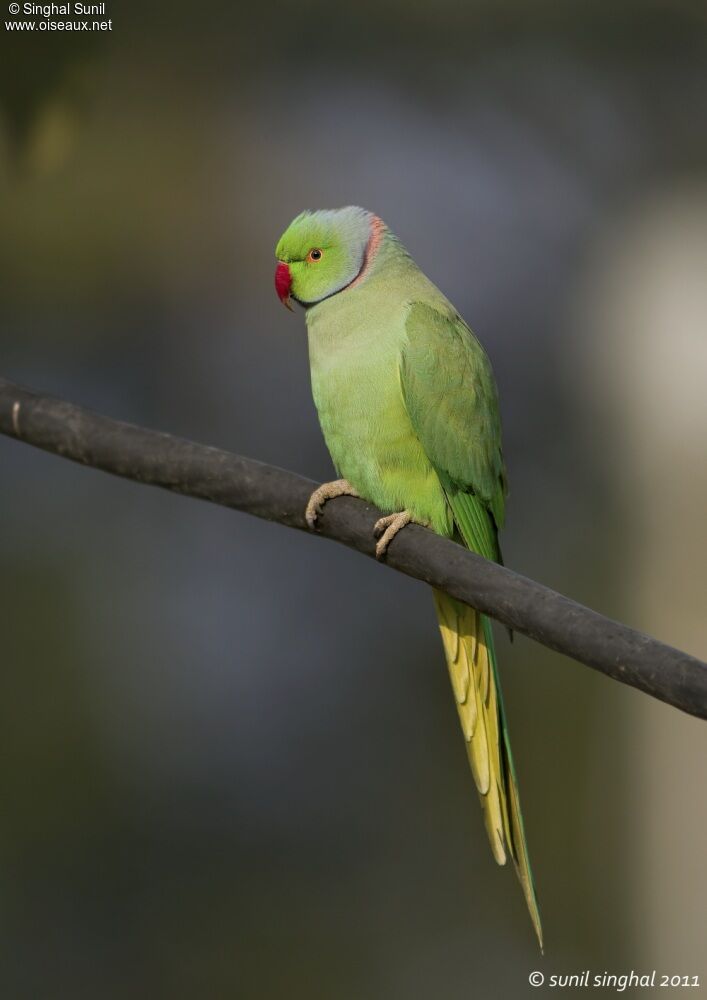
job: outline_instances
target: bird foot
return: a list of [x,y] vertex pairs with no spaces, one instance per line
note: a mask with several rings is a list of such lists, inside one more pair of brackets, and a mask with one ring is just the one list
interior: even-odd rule
[[311,530],[315,529],[318,516],[322,513],[324,505],[328,500],[343,496],[360,497],[353,486],[345,478],[320,485],[313,493],[308,502],[305,513],[305,519],[308,526]]
[[380,560],[385,555],[390,544],[400,530],[413,521],[412,514],[408,511],[402,511],[380,518],[374,526],[374,535],[378,540],[376,546],[376,558]]

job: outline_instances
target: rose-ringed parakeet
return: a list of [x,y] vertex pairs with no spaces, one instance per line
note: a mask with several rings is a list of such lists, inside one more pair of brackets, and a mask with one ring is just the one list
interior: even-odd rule
[[[376,524],[377,554],[381,558],[398,531],[412,521],[456,540],[490,560],[500,560],[497,534],[503,523],[506,484],[496,386],[487,354],[459,314],[421,270],[379,217],[359,207],[304,213],[295,218],[277,244],[275,284],[280,299],[289,306],[292,298],[306,309],[313,395],[325,439],[339,478],[314,492],[305,513],[312,528],[326,500],[342,495],[358,496],[391,513]],[[525,837],[515,772],[501,693],[490,621],[482,614],[435,590],[434,600],[458,712],[493,854],[499,865],[513,859],[541,947],[542,930]]]

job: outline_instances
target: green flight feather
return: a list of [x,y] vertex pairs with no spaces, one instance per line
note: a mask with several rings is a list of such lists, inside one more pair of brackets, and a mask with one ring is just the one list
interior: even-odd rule
[[[495,384],[486,354],[470,330],[459,317],[416,302],[410,308],[406,325],[409,340],[402,357],[401,378],[404,399],[413,425],[443,485],[459,535],[467,547],[490,560],[499,560],[497,528],[503,522],[506,481],[501,449],[501,435]],[[498,772],[501,824],[490,818],[498,812],[499,803],[481,796],[494,855],[501,864],[505,862],[504,848],[508,844],[541,947],[543,933],[530,863],[490,621],[485,615],[467,614],[461,606],[438,592],[435,597],[444,640],[451,614],[457,615],[457,632],[463,637],[472,632],[474,655],[469,657],[472,676],[480,644],[485,645],[495,691],[495,703],[487,707],[484,718],[487,746],[483,749],[484,761],[489,760],[491,772]],[[445,641],[450,673],[454,674],[459,655],[450,662],[450,643]],[[470,746],[470,761],[476,778],[479,765]],[[457,704],[465,731],[464,702]],[[475,682],[486,687],[482,676]]]
[[[413,302],[409,308],[405,326],[407,339],[402,359],[402,387],[408,413],[427,455],[446,481],[445,492],[473,492],[492,513],[497,528],[503,527],[506,483],[502,454],[500,418],[495,382],[487,355],[469,328],[455,312],[421,302]],[[483,518],[474,506],[465,515],[476,522],[487,558],[497,559],[497,543],[488,538]]]

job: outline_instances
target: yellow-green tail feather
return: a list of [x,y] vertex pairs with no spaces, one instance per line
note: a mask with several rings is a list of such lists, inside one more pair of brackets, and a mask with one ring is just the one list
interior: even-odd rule
[[481,802],[486,827],[494,857],[503,866],[510,854],[517,872],[541,949],[543,945],[542,927],[528,854],[516,778],[501,693],[490,621],[482,614],[435,589],[434,598],[450,676],[467,749],[467,753]]

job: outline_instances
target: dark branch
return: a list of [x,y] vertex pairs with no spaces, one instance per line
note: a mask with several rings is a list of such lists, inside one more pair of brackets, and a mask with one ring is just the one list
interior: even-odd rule
[[[707,664],[624,625],[611,620],[535,582],[487,560],[414,524],[395,539],[386,557],[388,566],[436,587],[539,642],[697,717],[707,718]],[[0,430],[3,434],[86,465],[141,482],[212,502],[305,531],[304,509],[315,484],[297,475],[234,454],[118,421],[0,379]],[[317,532],[370,556],[374,555],[373,525],[381,512],[359,500],[344,497],[326,505]]]

